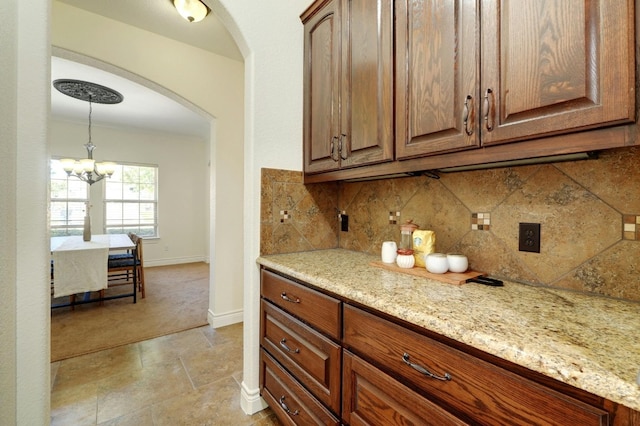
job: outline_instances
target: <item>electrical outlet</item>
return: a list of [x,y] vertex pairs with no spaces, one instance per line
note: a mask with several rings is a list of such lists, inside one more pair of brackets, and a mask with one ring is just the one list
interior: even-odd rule
[[519,251],[529,252],[540,253],[540,230],[541,228],[539,223],[519,223]]
[[341,220],[341,231],[344,232],[348,232],[349,220],[349,216],[345,214],[341,214],[340,216]]

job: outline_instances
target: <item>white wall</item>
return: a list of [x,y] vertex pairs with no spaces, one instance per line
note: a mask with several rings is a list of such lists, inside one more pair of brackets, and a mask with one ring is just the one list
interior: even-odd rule
[[[208,177],[208,142],[195,137],[125,128],[113,128],[92,124],[92,140],[96,146],[93,157],[98,161],[111,161],[119,163],[148,164],[157,165],[159,169],[158,196],[158,225],[159,239],[144,239],[144,255],[145,267],[171,264],[208,261],[209,192]],[[52,157],[86,158],[87,123],[77,123],[52,119],[50,129],[50,150]],[[104,209],[103,202],[105,185],[98,183],[91,186],[91,213],[92,233],[97,234],[104,232]]]
[[207,2],[226,25],[245,56],[246,124],[245,153],[245,178],[244,193],[246,217],[244,223],[244,365],[241,404],[246,413],[252,413],[261,409],[264,403],[259,397],[259,270],[254,260],[259,256],[260,227],[260,171],[263,167],[294,170],[302,170],[302,128],[303,26],[298,16],[311,4],[311,0],[269,1],[241,0],[212,0]]
[[244,180],[243,169],[244,107],[243,64],[179,42],[55,1],[52,10],[52,44],[59,48],[93,58],[141,78],[140,84],[150,81],[166,89],[168,93],[189,102],[214,118],[210,143],[210,201],[211,205],[210,232],[211,284],[209,322],[216,326],[224,325],[242,319],[243,269],[242,258],[236,254],[242,253],[242,241],[238,236],[238,230],[242,229],[243,211],[242,185]]
[[[227,25],[245,56],[245,65],[238,63],[90,14],[54,1],[52,18],[47,0],[3,0],[0,4],[0,61],[3,65],[3,77],[0,81],[2,155],[0,161],[3,172],[0,188],[3,201],[0,206],[3,281],[8,280],[9,286],[0,286],[0,296],[3,344],[0,350],[0,418],[3,424],[48,425],[49,381],[48,299],[40,287],[46,280],[46,266],[39,271],[31,266],[39,261],[46,265],[47,252],[45,208],[47,195],[46,174],[46,130],[50,85],[48,74],[49,23],[53,22],[52,41],[54,45],[108,62],[155,82],[189,100],[217,119],[212,131],[212,225],[219,228],[212,243],[212,254],[216,279],[228,283],[209,303],[213,306],[223,303],[244,305],[245,337],[242,407],[249,413],[259,409],[262,404],[258,395],[258,269],[254,261],[259,253],[260,167],[302,170],[302,27],[299,16],[311,0],[268,1],[242,0],[205,0]],[[28,263],[19,261],[20,252],[28,253]],[[5,248],[4,242],[15,245],[17,249]],[[244,230],[243,240],[238,237],[238,229]]]
[[2,0],[0,6],[0,105],[0,272],[0,425],[49,425],[50,349],[49,331],[50,327],[49,297],[47,288],[49,255],[47,245],[47,119],[50,94],[48,26],[49,4],[48,0]]

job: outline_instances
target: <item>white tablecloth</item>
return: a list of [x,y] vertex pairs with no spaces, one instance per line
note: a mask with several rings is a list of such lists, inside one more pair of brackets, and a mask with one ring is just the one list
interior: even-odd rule
[[107,280],[108,258],[109,244],[97,241],[91,241],[85,242],[80,239],[67,239],[53,251],[54,273],[54,297],[58,297],[91,291],[106,289],[108,284]]

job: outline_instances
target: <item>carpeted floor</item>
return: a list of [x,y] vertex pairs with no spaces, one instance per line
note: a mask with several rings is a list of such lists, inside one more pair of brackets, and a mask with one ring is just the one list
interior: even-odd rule
[[[202,263],[185,264],[145,268],[146,297],[141,300],[139,292],[137,304],[132,304],[132,297],[105,301],[103,307],[96,303],[77,306],[74,311],[69,308],[60,308],[51,310],[51,358],[52,362],[177,332],[208,324],[207,319],[209,288],[209,264]],[[107,290],[109,292],[131,292],[131,287],[125,286]]]

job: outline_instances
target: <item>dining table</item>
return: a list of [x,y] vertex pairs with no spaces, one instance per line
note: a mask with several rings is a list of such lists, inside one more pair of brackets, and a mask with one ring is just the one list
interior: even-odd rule
[[108,257],[110,252],[116,251],[135,250],[135,245],[127,234],[100,234],[92,235],[90,241],[85,241],[81,235],[73,236],[61,236],[51,237],[50,246],[52,257],[52,277],[54,298],[79,294],[84,294],[84,299],[77,301],[72,297],[69,303],[51,305],[53,308],[71,306],[78,304],[95,302],[124,297],[133,297],[133,303],[136,303],[137,268],[133,268],[132,280],[133,286],[133,293],[120,294],[112,296],[104,296],[102,292],[100,298],[91,298],[89,293],[103,290],[108,287]]

